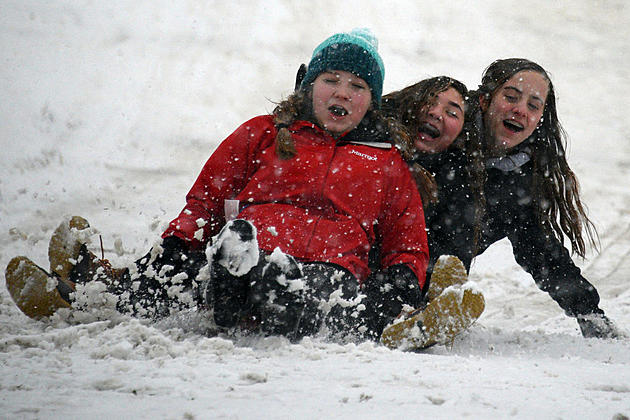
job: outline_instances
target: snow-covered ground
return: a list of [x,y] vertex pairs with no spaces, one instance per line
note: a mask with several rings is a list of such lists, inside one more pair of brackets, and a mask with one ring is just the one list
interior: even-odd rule
[[[578,263],[602,296],[601,308],[626,331],[630,328],[630,187],[630,136],[627,129],[630,88],[630,7],[625,0],[550,2],[546,0],[428,1],[310,1],[275,0],[232,2],[185,0],[73,1],[4,0],[0,2],[0,261],[1,272],[13,256],[26,255],[47,268],[47,246],[51,233],[64,215],[81,214],[101,232],[106,256],[117,266],[131,261],[146,252],[168,222],[183,207],[185,195],[207,157],[224,137],[249,117],[271,111],[278,100],[290,94],[298,64],[308,61],[313,48],[331,33],[369,26],[380,39],[380,50],[386,65],[385,93],[431,75],[448,74],[475,88],[485,67],[496,58],[520,56],[536,60],[550,71],[557,90],[560,117],[570,136],[569,161],[581,181],[584,198],[600,233],[601,251]],[[566,317],[514,262],[509,242],[503,241],[477,259],[470,275],[486,295],[487,309],[478,322],[450,346],[439,346],[417,354],[392,351],[373,343],[338,345],[311,338],[294,345],[281,338],[226,339],[198,334],[193,316],[158,326],[128,318],[68,324],[60,317],[50,322],[31,321],[15,308],[1,279],[0,304],[0,418],[245,418],[550,418],[627,419],[630,414],[630,340],[606,341],[582,338],[574,320]]]

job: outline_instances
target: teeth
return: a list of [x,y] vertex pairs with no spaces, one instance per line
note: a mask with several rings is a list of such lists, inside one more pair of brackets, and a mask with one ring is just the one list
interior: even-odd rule
[[423,133],[427,134],[433,138],[434,139],[440,136],[440,132],[437,128],[432,125],[428,123],[427,123],[420,125],[419,131]]
[[344,116],[348,114],[348,111],[344,108],[340,106],[332,106],[329,108],[330,112],[338,116]]
[[504,124],[506,127],[511,129],[515,131],[521,131],[524,129],[523,125],[515,121],[511,120],[504,120]]

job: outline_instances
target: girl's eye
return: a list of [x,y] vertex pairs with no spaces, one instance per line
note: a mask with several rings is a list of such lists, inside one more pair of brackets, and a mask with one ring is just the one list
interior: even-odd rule
[[459,119],[459,114],[457,112],[453,111],[446,110],[448,111],[446,111],[447,115],[448,115],[454,118]]
[[361,90],[365,89],[365,86],[361,85],[362,84],[353,83],[352,85],[355,89],[359,89]]
[[517,97],[515,96],[509,95],[505,95],[506,100],[509,102],[515,102],[517,101]]
[[330,84],[334,84],[338,82],[338,79],[334,78],[325,78],[324,80],[325,82]]
[[535,111],[539,110],[539,106],[538,105],[533,103],[529,103],[528,105],[530,109],[531,110]]

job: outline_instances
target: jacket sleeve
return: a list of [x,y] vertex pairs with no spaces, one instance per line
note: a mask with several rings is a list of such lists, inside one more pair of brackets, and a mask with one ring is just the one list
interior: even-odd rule
[[384,269],[397,264],[407,265],[413,272],[417,278],[420,289],[424,287],[429,256],[424,216],[421,199],[415,183],[410,174],[407,164],[398,156],[397,151],[395,156],[387,170],[390,177],[390,184],[385,195],[382,216],[378,224],[378,229],[381,245],[381,265]]
[[513,246],[516,262],[532,275],[538,287],[549,294],[569,316],[576,316],[603,312],[598,308],[599,296],[596,288],[582,276],[580,270],[573,262],[568,251],[557,239],[545,235],[535,219],[532,211],[527,219],[523,220],[518,228],[508,236]]
[[161,237],[177,236],[188,243],[191,249],[199,249],[215,235],[225,223],[224,214],[224,199],[234,199],[245,187],[255,169],[257,162],[256,156],[259,150],[263,147],[262,143],[272,141],[275,135],[275,130],[270,116],[254,117],[243,124],[223,141],[206,162],[199,175],[186,197],[186,205],[177,218],[172,221]]

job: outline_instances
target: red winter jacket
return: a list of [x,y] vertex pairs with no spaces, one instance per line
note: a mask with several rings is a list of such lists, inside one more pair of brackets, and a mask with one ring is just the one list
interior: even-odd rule
[[190,242],[193,248],[203,247],[224,225],[224,199],[240,199],[240,218],[251,221],[257,228],[260,249],[270,252],[277,247],[300,260],[329,262],[344,266],[362,282],[369,275],[368,252],[373,244],[379,243],[381,248],[381,263],[383,268],[396,264],[407,264],[414,272],[423,288],[428,257],[428,250],[423,211],[420,198],[407,166],[394,148],[382,143],[368,144],[344,143],[343,138],[337,140],[313,123],[299,120],[289,127],[296,147],[296,156],[288,160],[280,160],[275,153],[276,128],[270,115],[253,118],[242,125],[221,144],[208,160],[187,196],[187,204],[178,217],[171,222],[163,237],[174,235]]

